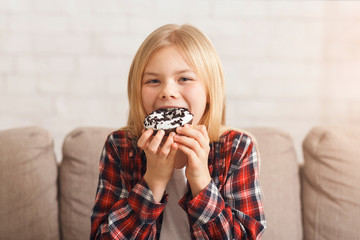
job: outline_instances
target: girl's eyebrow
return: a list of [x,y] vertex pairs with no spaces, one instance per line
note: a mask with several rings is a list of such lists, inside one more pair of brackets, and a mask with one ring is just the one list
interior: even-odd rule
[[159,74],[152,72],[144,72],[143,76],[144,75],[147,75],[158,76]]
[[[189,69],[183,69],[185,70],[180,70],[175,72],[175,74],[191,73],[195,74],[193,70]],[[144,74],[144,76],[146,75],[157,76],[162,75],[155,72],[144,72],[143,76]]]
[[183,70],[177,71],[174,73],[178,74],[187,73],[194,73],[194,71],[190,69],[187,69]]

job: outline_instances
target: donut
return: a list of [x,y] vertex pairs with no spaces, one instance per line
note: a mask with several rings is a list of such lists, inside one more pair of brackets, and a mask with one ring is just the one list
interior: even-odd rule
[[150,129],[150,128],[154,130],[154,135],[159,130],[164,130],[166,135],[170,134],[170,132],[175,131],[177,127],[183,126],[186,124],[191,124],[193,119],[193,115],[185,108],[161,108],[163,109],[158,109],[154,111],[147,115],[144,121],[144,129]]

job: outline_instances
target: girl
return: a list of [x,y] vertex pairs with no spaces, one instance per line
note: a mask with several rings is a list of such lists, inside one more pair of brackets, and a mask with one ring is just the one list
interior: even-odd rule
[[[131,65],[128,81],[128,94],[130,107],[127,127],[111,133],[105,143],[100,162],[100,173],[95,204],[91,219],[91,239],[258,239],[265,228],[265,221],[259,183],[259,160],[253,139],[241,131],[225,129],[225,102],[222,70],[219,59],[209,39],[195,27],[188,25],[164,25],[149,35],[140,47]],[[143,123],[145,116],[154,110],[167,107],[185,107],[194,115],[193,124],[177,128],[175,133],[165,136],[163,131],[158,131],[155,136],[152,129],[143,130]]]

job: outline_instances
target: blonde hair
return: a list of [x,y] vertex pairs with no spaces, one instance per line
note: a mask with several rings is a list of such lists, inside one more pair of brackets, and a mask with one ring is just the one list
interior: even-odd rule
[[220,127],[225,124],[225,105],[224,82],[222,68],[219,58],[210,40],[199,30],[195,27],[187,24],[183,25],[168,24],[161,27],[152,32],[144,41],[138,50],[131,65],[128,78],[128,97],[130,106],[128,120],[126,128],[135,136],[139,137],[143,128],[143,124],[146,114],[142,101],[141,92],[143,74],[150,57],[157,51],[162,48],[170,45],[176,47],[204,84],[208,96],[206,109],[199,123],[206,126],[209,134],[210,141],[217,141],[220,135]]

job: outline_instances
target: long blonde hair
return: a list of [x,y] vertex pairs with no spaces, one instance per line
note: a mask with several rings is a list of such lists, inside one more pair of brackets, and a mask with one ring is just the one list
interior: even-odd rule
[[210,141],[217,141],[220,135],[220,127],[225,124],[225,105],[224,82],[222,68],[219,58],[211,42],[200,30],[193,26],[188,24],[182,25],[169,24],[161,27],[152,32],[144,41],[138,50],[131,65],[128,78],[128,97],[130,106],[128,120],[126,128],[135,136],[139,137],[143,128],[143,123],[146,113],[142,103],[141,90],[143,73],[150,58],[155,52],[161,48],[172,45],[177,47],[179,51],[198,76],[203,82],[208,96],[206,109],[199,123],[206,126],[209,134]]

